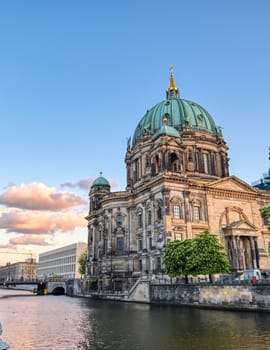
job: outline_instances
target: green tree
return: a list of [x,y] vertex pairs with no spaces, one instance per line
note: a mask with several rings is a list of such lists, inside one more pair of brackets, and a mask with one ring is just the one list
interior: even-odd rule
[[79,272],[81,275],[85,275],[87,262],[88,258],[87,255],[87,251],[83,252],[80,256],[78,261],[79,265]]
[[192,273],[192,267],[190,264],[189,259],[192,253],[192,246],[193,242],[191,239],[187,239],[183,241],[173,241],[168,243],[165,248],[164,251],[163,261],[165,266],[166,272],[170,277],[175,277],[181,275],[185,275],[185,280],[188,284],[188,275]]
[[224,250],[224,247],[219,242],[216,236],[211,234],[207,229],[193,239],[192,252],[191,256],[189,256],[189,262],[192,267],[193,275],[209,275],[210,282],[212,282],[212,274],[219,273],[228,273],[230,266],[228,258]]
[[164,254],[163,261],[165,266],[166,272],[171,278],[180,275],[185,275],[186,284],[188,281],[188,275],[209,275],[210,282],[212,282],[212,274],[219,273],[228,273],[230,265],[223,246],[219,243],[217,237],[213,235],[207,230],[194,237],[196,238],[180,241],[175,241],[168,243],[164,249]]
[[268,221],[268,229],[270,232],[270,205],[266,207],[265,207],[260,210],[262,218],[267,219]]

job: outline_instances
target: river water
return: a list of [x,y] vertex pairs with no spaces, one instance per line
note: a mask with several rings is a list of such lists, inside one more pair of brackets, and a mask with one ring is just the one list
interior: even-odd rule
[[[40,349],[63,350],[73,350],[77,349],[92,350],[203,350],[237,350],[241,349],[260,350],[270,349],[270,314],[255,312],[239,312],[206,310],[182,307],[156,306],[116,302],[91,300],[82,298],[72,298],[64,296],[36,296],[26,292],[25,296],[1,298],[4,294],[11,294],[12,292],[5,290],[0,290],[0,321],[3,327],[2,340],[9,344],[11,350],[36,350]],[[15,295],[19,293],[14,291]]]

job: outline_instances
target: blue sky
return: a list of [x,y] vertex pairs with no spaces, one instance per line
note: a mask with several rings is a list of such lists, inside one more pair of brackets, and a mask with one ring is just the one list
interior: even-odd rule
[[[169,66],[174,65],[174,77],[182,98],[195,101],[204,107],[223,129],[224,137],[230,149],[230,173],[249,183],[261,177],[268,168],[269,127],[270,59],[270,2],[266,0],[180,1],[138,0],[133,2],[116,0],[112,1],[68,0],[48,1],[0,1],[0,143],[2,163],[0,181],[0,264],[13,260],[22,260],[23,255],[15,254],[6,255],[2,252],[33,252],[36,256],[40,252],[73,242],[87,239],[87,231],[82,219],[77,222],[75,215],[82,217],[87,213],[88,190],[85,184],[98,176],[100,170],[112,183],[113,190],[124,190],[126,185],[125,156],[127,138],[132,135],[139,120],[149,108],[165,98],[165,91],[169,83]],[[57,224],[50,226],[50,218],[57,218]],[[44,220],[43,225],[36,223]],[[59,222],[66,220],[64,225]]]

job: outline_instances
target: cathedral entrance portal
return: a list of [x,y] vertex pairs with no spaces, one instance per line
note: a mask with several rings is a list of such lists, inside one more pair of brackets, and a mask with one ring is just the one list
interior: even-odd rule
[[230,262],[231,268],[232,270],[236,271],[248,269],[253,269],[260,268],[259,263],[259,256],[257,242],[257,238],[253,236],[245,236],[231,235],[225,237],[227,244],[228,254]]

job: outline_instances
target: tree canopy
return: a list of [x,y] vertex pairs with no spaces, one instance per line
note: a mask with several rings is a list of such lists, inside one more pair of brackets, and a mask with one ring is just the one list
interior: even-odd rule
[[78,261],[79,265],[79,272],[81,275],[85,275],[87,262],[88,257],[87,256],[87,251],[83,252],[80,256]]
[[187,281],[187,275],[191,273],[191,267],[189,263],[189,258],[192,252],[192,246],[193,242],[189,239],[182,241],[173,241],[166,245],[164,252],[164,259],[163,259],[166,269],[166,271],[170,277],[174,277],[180,275],[185,275]]
[[171,278],[179,275],[195,275],[209,275],[211,281],[211,274],[220,273],[229,273],[229,262],[223,246],[218,241],[217,237],[206,230],[195,237],[195,238],[182,241],[174,241],[167,244],[164,250],[164,258],[163,260],[165,265],[166,271]]
[[262,218],[267,219],[268,219],[268,229],[270,232],[270,205],[268,206],[267,206],[263,208],[260,210]]
[[193,269],[192,273],[195,275],[200,275],[220,273],[229,273],[229,262],[223,246],[219,242],[216,236],[211,234],[207,229],[193,239],[194,242],[191,257]]

